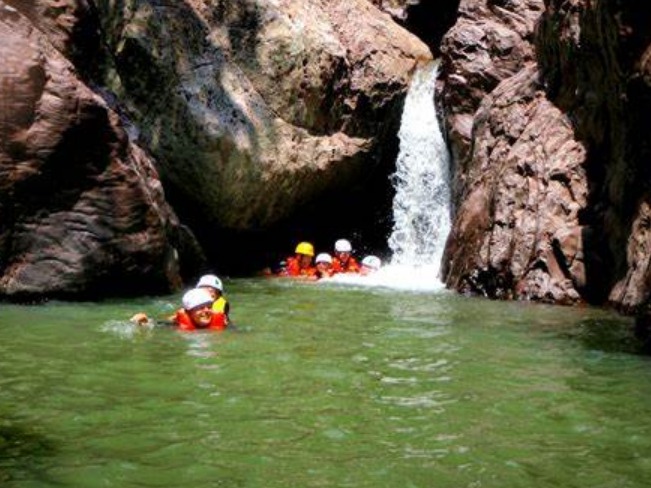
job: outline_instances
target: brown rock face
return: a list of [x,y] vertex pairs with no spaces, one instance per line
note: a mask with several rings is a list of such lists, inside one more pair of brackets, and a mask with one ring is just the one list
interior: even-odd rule
[[0,294],[14,298],[92,296],[118,293],[125,294],[168,290],[179,285],[178,253],[171,243],[180,243],[182,232],[166,203],[152,162],[144,152],[129,142],[118,118],[101,99],[78,80],[75,69],[34,25],[15,8],[0,1],[0,99],[3,105],[0,120]]
[[[650,155],[647,120],[651,105],[649,58],[651,8],[644,4],[563,0],[548,0],[542,13],[539,2],[462,2],[462,17],[443,42],[448,68],[444,95],[453,152],[457,158],[456,188],[457,213],[445,258],[446,279],[451,286],[488,295],[571,303],[582,300],[603,304],[606,300],[629,312],[649,303],[649,174],[647,161]],[[535,18],[539,18],[535,36],[531,35]]]
[[[167,6],[153,1],[102,3],[105,31],[114,34],[108,40],[116,60],[118,85],[113,86],[141,128],[141,136],[158,158],[164,182],[179,214],[197,228],[211,228],[200,236],[218,264],[228,266],[238,255],[261,256],[262,234],[293,219],[320,233],[324,228],[310,223],[336,214],[339,231],[369,221],[368,228],[379,232],[373,213],[390,191],[387,181],[397,149],[396,135],[402,103],[411,74],[419,62],[432,58],[426,46],[365,0],[293,1],[182,1]],[[292,233],[285,236],[284,250],[300,236]],[[240,250],[229,257],[229,245]],[[233,241],[233,236],[244,236],[245,240]],[[310,211],[319,207],[330,212]]]
[[583,289],[586,281],[583,260],[579,250],[584,231],[579,222],[579,211],[586,206],[587,188],[584,169],[585,149],[576,140],[569,120],[544,96],[535,65],[531,64],[517,75],[501,83],[482,104],[476,115],[474,148],[471,160],[473,164],[466,176],[467,187],[448,245],[448,255],[454,257],[445,271],[448,284],[455,288],[501,298],[528,298],[566,304],[579,299],[576,289]]
[[470,166],[471,148],[473,138],[472,131],[476,112],[482,100],[502,81],[516,74],[527,64],[535,60],[532,38],[535,24],[543,10],[543,0],[507,0],[503,1],[461,0],[455,25],[445,34],[441,47],[444,74],[442,78],[445,88],[439,97],[447,122],[451,153],[458,169],[454,184],[457,199],[464,183],[459,180]]
[[[88,0],[0,0],[1,105],[0,150],[0,295],[19,297],[58,296],[73,297],[165,291],[179,283],[179,260],[200,267],[203,253],[166,204],[158,174],[162,176],[167,196],[208,251],[212,269],[241,271],[253,256],[269,257],[260,251],[270,246],[268,238],[281,233],[283,254],[297,239],[322,237],[330,246],[335,237],[349,236],[361,226],[384,242],[391,188],[388,178],[397,150],[397,132],[402,103],[411,74],[419,62],[432,58],[426,46],[366,0],[255,1],[198,0],[97,2]],[[148,153],[157,155],[156,168]]]
[[567,1],[548,1],[546,14],[540,26],[537,42],[541,68],[545,74],[549,96],[571,117],[578,137],[586,142],[589,156],[586,167],[590,184],[589,206],[584,219],[597,229],[603,241],[602,261],[607,264],[593,271],[603,276],[604,291],[610,302],[627,311],[635,310],[649,301],[651,278],[649,267],[651,244],[648,228],[649,184],[651,174],[647,166],[651,151],[648,134],[648,119],[651,112],[651,70],[648,62],[651,43],[651,7],[646,3]]

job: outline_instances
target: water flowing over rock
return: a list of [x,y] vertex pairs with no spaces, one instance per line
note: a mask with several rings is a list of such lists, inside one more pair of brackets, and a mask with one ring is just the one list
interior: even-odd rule
[[265,249],[309,236],[331,246],[331,232],[367,232],[378,240],[386,239],[393,191],[388,180],[395,167],[398,127],[407,88],[415,68],[440,52],[441,69],[436,96],[452,157],[453,222],[442,265],[445,281],[450,288],[495,297],[566,303],[611,303],[625,312],[651,311],[651,213],[648,118],[651,108],[651,8],[644,2],[569,0],[213,0],[35,0],[0,0],[0,104],[0,296],[88,296],[112,289],[119,293],[170,289],[203,264],[203,252],[212,267],[241,270]]

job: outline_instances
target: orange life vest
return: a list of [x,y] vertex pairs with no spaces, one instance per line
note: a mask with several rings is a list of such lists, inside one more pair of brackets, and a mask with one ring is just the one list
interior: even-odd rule
[[316,268],[311,266],[306,268],[301,268],[299,260],[295,257],[291,257],[286,259],[286,266],[284,270],[279,274],[282,276],[292,276],[296,277],[300,276],[311,277],[316,276]]
[[211,321],[208,327],[204,328],[200,328],[196,327],[189,315],[184,309],[178,309],[175,315],[174,321],[177,325],[179,329],[187,331],[194,330],[200,330],[204,329],[213,330],[223,330],[227,328],[226,317],[224,313],[213,312]]
[[361,268],[357,261],[356,261],[354,257],[350,256],[346,263],[342,263],[340,259],[336,257],[333,257],[332,268],[333,273],[358,273]]

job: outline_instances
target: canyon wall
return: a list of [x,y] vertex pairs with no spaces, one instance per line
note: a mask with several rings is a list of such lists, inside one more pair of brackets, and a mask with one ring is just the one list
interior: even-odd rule
[[[323,1],[267,1],[8,0],[0,2],[0,104],[2,108],[0,135],[0,296],[18,299],[152,293],[174,289],[204,269],[246,272],[282,232],[283,254],[292,250],[302,231],[319,230],[330,242],[361,223],[382,240],[384,227],[376,221],[377,210],[391,202],[389,178],[397,148],[397,133],[401,109],[410,78],[417,66],[433,59],[426,45],[367,0]],[[292,232],[276,229],[293,221]],[[336,216],[337,225],[321,225]]]
[[449,0],[438,2],[403,0],[216,1],[100,0],[0,0],[0,106],[0,296],[25,299],[52,296],[87,297],[175,290],[203,269],[249,273],[270,256],[266,248],[290,250],[294,241],[312,237],[323,247],[338,237],[358,232],[380,247],[390,229],[391,177],[398,145],[397,131],[405,94],[414,69],[438,55],[443,60],[436,94],[453,161],[453,224],[442,265],[443,280],[453,290],[495,298],[524,299],[567,304],[611,304],[628,314],[645,310],[649,301],[651,246],[647,123],[651,77],[649,47],[651,7],[614,0]]
[[649,46],[649,6],[611,1],[462,1],[459,18],[442,42],[446,69],[442,95],[455,165],[455,223],[448,242],[444,264],[445,281],[451,288],[487,296],[546,301],[554,303],[610,303],[624,311],[636,311],[649,300],[649,219],[646,121],[649,96],[648,50]]

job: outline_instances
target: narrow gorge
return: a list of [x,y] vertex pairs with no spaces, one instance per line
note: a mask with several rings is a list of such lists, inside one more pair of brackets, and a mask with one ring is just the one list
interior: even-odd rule
[[341,235],[352,236],[369,251],[388,254],[400,119],[410,81],[419,67],[440,58],[436,95],[438,112],[451,157],[451,228],[441,265],[443,282],[452,290],[494,298],[612,306],[625,313],[644,313],[649,303],[651,244],[646,132],[651,79],[649,51],[651,7],[612,0],[461,0],[432,3],[395,0],[226,1],[82,0],[0,1],[1,106],[0,135],[0,295],[9,300],[35,300],[51,297],[76,299],[173,291],[208,267],[228,275],[250,276],[304,238],[323,246]]

